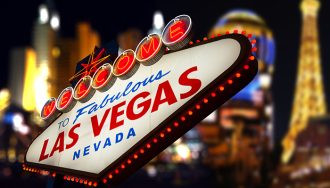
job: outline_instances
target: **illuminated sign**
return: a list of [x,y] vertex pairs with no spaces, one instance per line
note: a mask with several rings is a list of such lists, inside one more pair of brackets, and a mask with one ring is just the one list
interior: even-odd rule
[[[53,111],[59,110],[63,112],[32,142],[26,154],[24,170],[31,171],[46,170],[53,174],[63,174],[65,179],[95,186],[99,183],[114,183],[123,179],[141,167],[202,120],[244,87],[253,79],[258,69],[256,59],[251,54],[252,47],[248,37],[240,34],[231,34],[215,37],[180,47],[189,36],[191,25],[190,17],[185,15],[178,17],[170,22],[164,30],[163,35],[170,37],[171,43],[164,43],[164,36],[153,34],[143,39],[135,51],[127,50],[120,54],[113,63],[105,63],[95,71],[93,77],[87,76],[80,79],[73,90],[66,88],[57,99],[52,99],[46,103],[41,116],[46,120]],[[65,113],[62,108],[66,109],[66,105],[70,104],[70,100],[75,100],[77,104]],[[57,102],[59,109],[54,109],[53,102]],[[165,52],[165,46],[171,49],[176,48]]]
[[86,76],[82,78],[81,78],[76,85],[74,89],[73,99],[74,97],[74,99],[83,103],[87,101],[94,95],[95,91],[92,87],[92,78],[90,76]]
[[139,62],[144,64],[145,65],[152,65],[152,64],[157,62],[163,55],[165,51],[165,46],[162,42],[161,36],[160,36],[157,34],[151,34],[143,39],[139,44],[136,49],[136,54],[137,54],[136,58]]
[[41,114],[42,115],[40,115],[43,120],[50,120],[54,118],[58,115],[58,112],[56,108],[56,99],[54,98],[50,98],[45,104],[42,109]]
[[95,73],[93,77],[92,87],[97,90],[102,91],[107,91],[114,83],[116,78],[112,73],[112,66],[108,63],[106,63],[100,67],[99,68]]
[[75,106],[76,102],[77,101],[73,99],[73,92],[74,92],[72,87],[68,87],[62,91],[58,98],[56,102],[56,107],[59,111],[63,112],[67,112],[71,111],[74,106]]
[[118,56],[114,62],[114,67],[113,74],[117,77],[124,78],[128,78],[134,74],[138,68],[140,63],[136,62],[136,55],[134,51],[130,49],[129,50],[125,50],[123,53]]
[[186,45],[190,41],[191,37],[191,34],[192,22],[190,17],[186,15],[180,15],[175,18],[168,23],[165,27],[162,34],[162,40],[165,45],[170,49],[172,50],[176,50],[181,48]]

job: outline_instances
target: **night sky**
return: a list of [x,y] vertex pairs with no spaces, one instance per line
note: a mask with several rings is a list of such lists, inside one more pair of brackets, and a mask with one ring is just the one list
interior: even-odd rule
[[[131,27],[135,27],[140,29],[145,33],[152,27],[152,18],[154,11],[159,10],[164,14],[166,23],[177,15],[183,14],[187,14],[191,16],[194,23],[194,38],[201,38],[205,36],[220,16],[233,9],[242,8],[251,9],[264,18],[268,25],[272,29],[275,38],[277,51],[276,55],[274,80],[275,116],[275,132],[277,139],[279,139],[287,129],[292,103],[298,56],[298,48],[300,40],[301,18],[298,0],[287,0],[265,1],[253,0],[249,1],[245,0],[217,1],[168,1],[160,0],[151,2],[142,0],[134,1],[112,1],[108,0],[94,1],[87,1],[60,0],[54,1],[61,18],[61,36],[74,36],[76,22],[81,21],[89,21],[92,25],[100,34],[102,38],[102,42],[106,42],[115,39],[119,32]],[[9,62],[8,58],[10,49],[19,46],[31,46],[32,26],[38,15],[38,6],[45,1],[41,0],[23,0],[19,1],[11,0],[2,0],[0,5],[1,33],[1,51],[0,88],[6,87],[7,82]],[[330,97],[330,75],[325,71],[330,70],[330,23],[328,19],[330,18],[330,1],[322,1],[319,19],[319,26],[322,54],[322,58],[324,85],[326,90],[328,100]]]

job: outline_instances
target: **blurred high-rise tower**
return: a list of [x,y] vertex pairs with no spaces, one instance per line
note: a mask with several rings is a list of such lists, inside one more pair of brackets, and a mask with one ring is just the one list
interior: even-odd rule
[[292,155],[295,149],[295,141],[298,134],[305,129],[308,121],[312,117],[325,115],[326,111],[326,105],[323,86],[320,56],[320,50],[317,25],[318,11],[320,7],[320,3],[319,0],[302,0],[300,6],[302,13],[302,27],[301,44],[300,49],[298,71],[291,119],[290,121],[289,130],[283,141],[283,147],[282,162],[288,162]]
[[36,109],[35,100],[35,90],[31,88],[34,84],[36,61],[36,56],[35,52],[32,48],[26,47],[21,47],[17,48],[11,49],[10,56],[9,82],[8,88],[11,94],[11,102],[20,107],[28,111],[32,111]]
[[48,98],[52,96],[56,96],[56,88],[50,86],[54,86],[56,82],[56,74],[57,68],[55,60],[53,53],[55,47],[57,31],[59,28],[59,17],[57,12],[52,1],[50,0],[44,4],[40,5],[39,10],[39,16],[34,24],[33,28],[32,41],[32,45],[35,50],[36,54],[36,76],[35,81],[36,99],[36,107],[39,112],[44,103]]

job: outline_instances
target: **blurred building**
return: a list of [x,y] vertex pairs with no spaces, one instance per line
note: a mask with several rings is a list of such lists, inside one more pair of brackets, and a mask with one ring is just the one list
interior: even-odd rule
[[318,11],[320,7],[320,2],[317,0],[302,0],[300,6],[302,14],[302,31],[300,49],[298,69],[293,105],[289,129],[287,134],[283,141],[283,147],[282,162],[288,163],[295,150],[295,140],[299,133],[305,129],[310,117],[311,118],[321,116],[326,114],[326,103],[324,93],[322,77],[320,54],[320,49],[317,24],[318,15]]
[[137,29],[133,28],[132,28],[120,33],[117,38],[117,41],[119,45],[119,53],[120,53],[128,49],[130,49],[135,50],[140,41],[142,40],[143,36],[141,31]]
[[274,66],[275,44],[273,39],[272,32],[267,26],[264,20],[255,13],[248,10],[233,10],[221,17],[209,33],[210,37],[219,34],[223,34],[228,31],[233,32],[234,30],[245,31],[253,36],[256,41],[257,52],[254,54],[257,58],[259,63],[259,72],[253,81],[229,101],[209,116],[197,127],[203,142],[206,144],[207,150],[204,161],[216,171],[218,181],[222,187],[237,187],[241,186],[246,187],[266,186],[265,185],[269,179],[267,169],[269,170],[270,152],[272,147],[273,137],[273,102],[271,88]]
[[264,116],[263,115],[264,124],[267,128],[267,134],[273,139],[273,102],[271,89],[272,81],[272,75],[274,71],[275,45],[272,32],[268,27],[264,20],[254,12],[249,10],[234,10],[229,12],[220,18],[212,29],[209,33],[209,36],[226,33],[227,30],[231,32],[236,29],[240,32],[245,31],[253,36],[252,38],[256,40],[256,44],[257,50],[254,55],[257,57],[258,61],[259,71],[255,79],[247,86],[235,96],[234,95],[233,100],[237,99],[252,101],[254,105],[262,107]]
[[267,132],[266,128],[263,124],[262,119],[263,108],[256,106],[250,101],[235,99],[237,100],[230,100],[217,111],[215,117],[218,121],[214,122],[205,122],[197,126],[197,128],[201,136],[202,142],[206,144],[207,152],[204,158],[204,163],[212,167],[218,176],[218,180],[221,186],[228,187],[250,186],[254,187],[264,185],[268,179],[266,171],[268,171],[270,167],[270,157],[269,137],[265,133]]
[[310,118],[304,130],[303,130],[297,135],[296,142],[296,148],[294,153],[292,156],[290,163],[282,165],[273,181],[273,187],[283,187],[287,186],[294,187],[330,187],[330,182],[329,178],[330,174],[330,139],[329,141],[330,133],[330,116],[319,116],[321,117]]
[[52,52],[55,47],[58,27],[54,27],[50,22],[54,19],[53,15],[54,16],[58,17],[54,6],[51,0],[46,3],[39,6],[39,17],[35,22],[33,27],[32,38],[32,46],[36,53],[36,75],[35,90],[37,91],[35,97],[37,110],[40,112],[43,105],[47,99],[52,96],[56,96],[56,88],[51,86],[56,84],[56,77],[57,65],[54,57]]
[[11,94],[11,99],[13,103],[29,111],[35,110],[36,105],[35,102],[35,90],[33,89],[36,63],[36,56],[35,51],[31,48],[25,47],[20,48],[15,48],[10,51],[10,60],[9,77],[9,81],[8,88]]
[[93,51],[95,46],[99,46],[101,42],[100,36],[99,35],[96,31],[92,29],[91,25],[87,22],[80,22],[82,23],[78,23],[76,27],[76,35],[78,54],[78,61],[84,58],[88,55]]

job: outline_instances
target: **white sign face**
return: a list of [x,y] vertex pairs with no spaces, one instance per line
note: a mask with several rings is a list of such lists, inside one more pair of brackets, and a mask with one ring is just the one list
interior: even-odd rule
[[[159,61],[151,65],[140,65],[136,73],[128,79],[122,79],[118,78],[108,90],[101,92],[96,90],[93,97],[87,102],[78,101],[72,110],[61,115],[42,133],[31,144],[26,154],[26,163],[49,169],[65,169],[65,172],[72,171],[72,172],[92,174],[98,175],[124,156],[134,154],[129,151],[152,134],[181,108],[192,101],[211,85],[217,79],[222,78],[222,73],[231,69],[240,61],[240,67],[234,68],[242,68],[248,57],[244,52],[242,57],[242,50],[249,50],[242,47],[241,43],[233,37],[226,37],[219,40],[215,40],[164,55]],[[246,79],[252,79],[257,69]],[[202,116],[197,113],[190,116]],[[236,73],[237,78],[242,75]]]
[[[131,79],[125,80],[117,80],[113,86],[107,91],[102,93],[97,91],[92,99],[85,103],[78,102],[76,106],[69,112],[62,115],[55,121],[39,136],[34,141],[27,153],[26,158],[27,162],[39,163],[54,166],[94,173],[98,174],[127,151],[135,144],[150,132],[197,93],[215,79],[235,62],[240,53],[240,45],[235,39],[225,39],[166,55],[158,62],[151,66],[140,66],[137,73],[133,75]],[[188,78],[198,79],[202,84],[195,86],[198,90],[188,97],[185,98],[181,96],[192,88],[188,85],[183,85],[178,82],[186,71],[189,71]],[[159,88],[161,83],[164,88],[161,93],[161,100],[166,98],[164,90],[171,89],[176,96],[159,105],[155,104],[157,90],[161,91]],[[132,105],[134,113],[139,113],[142,109],[147,111],[142,117],[132,120],[127,117],[127,108]],[[97,126],[100,126],[100,132],[94,135],[91,117],[97,117]],[[145,93],[142,98],[132,101],[134,97],[141,93]],[[59,139],[53,136],[63,134],[63,141]],[[145,107],[137,107],[141,104],[145,103],[148,101]],[[75,139],[71,137],[79,137],[76,143],[72,143]],[[130,88],[125,92],[126,96],[122,96],[126,88]],[[46,150],[42,152],[44,145],[46,145]],[[172,97],[172,94],[167,94],[167,97]],[[57,149],[53,147],[64,147]],[[113,106],[117,107],[115,111]]]

